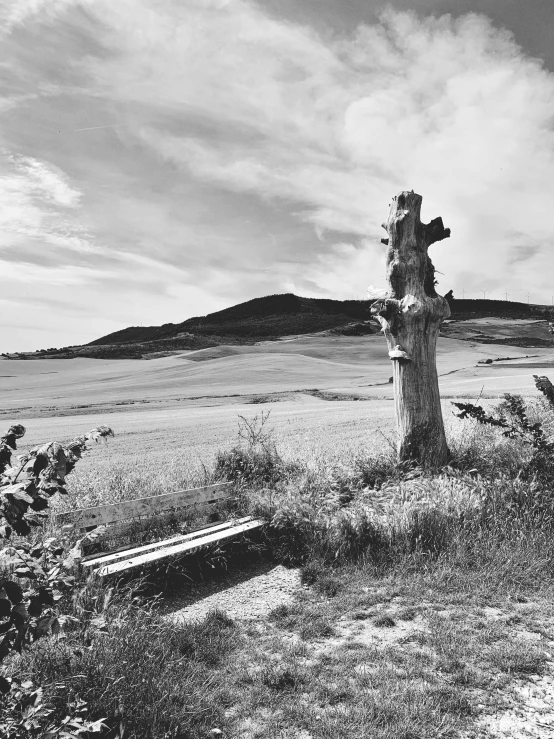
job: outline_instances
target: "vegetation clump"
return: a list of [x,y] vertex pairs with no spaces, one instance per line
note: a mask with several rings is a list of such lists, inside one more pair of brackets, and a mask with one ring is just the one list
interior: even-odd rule
[[286,466],[278,453],[272,437],[272,432],[267,426],[271,411],[262,412],[260,416],[256,415],[251,420],[239,414],[238,443],[231,450],[218,453],[215,466],[215,477],[243,485],[248,484],[276,484],[283,476],[286,470]]
[[[31,543],[22,539],[44,523],[49,501],[56,493],[66,494],[66,477],[81,457],[89,440],[98,441],[114,434],[108,426],[100,426],[64,446],[56,442],[40,445],[19,457],[16,464],[12,466],[12,453],[17,447],[16,441],[25,435],[26,428],[16,423],[0,438],[0,539],[9,540],[15,531],[16,540],[12,546],[1,549],[2,558],[10,557],[17,562],[12,574],[6,573],[0,580],[0,662],[45,636],[60,634],[69,617],[60,613],[59,604],[70,598],[75,585],[75,578],[72,572],[77,549],[67,552],[54,538],[36,539]],[[101,730],[102,720],[92,722],[85,719],[83,703],[72,704],[67,715],[57,723],[49,723],[51,709],[43,704],[43,689],[33,681],[23,681],[0,674],[0,706],[6,719],[0,726],[3,736],[13,739],[25,736],[46,736],[50,739],[65,735],[79,736]]]

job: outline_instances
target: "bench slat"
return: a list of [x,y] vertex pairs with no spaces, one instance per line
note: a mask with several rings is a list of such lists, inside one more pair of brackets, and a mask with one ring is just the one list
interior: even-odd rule
[[180,535],[148,544],[130,548],[117,552],[109,552],[93,555],[86,559],[81,561],[81,567],[96,567],[144,553],[150,550],[160,549],[171,544],[175,544],[182,542],[191,541],[200,537],[235,526],[243,524],[253,520],[251,516],[233,520],[211,526],[209,528],[183,535]]
[[157,515],[162,512],[194,505],[228,498],[230,494],[230,483],[219,483],[191,490],[183,490],[152,497],[148,497],[125,501],[93,507],[57,514],[56,521],[62,525],[73,524],[75,528],[83,529],[93,526],[105,525],[140,517]]
[[186,552],[203,546],[230,538],[237,535],[263,526],[265,522],[260,520],[251,520],[251,521],[201,537],[160,550],[143,554],[121,562],[117,562],[102,566],[95,572],[101,576],[104,576],[120,572],[161,559]]

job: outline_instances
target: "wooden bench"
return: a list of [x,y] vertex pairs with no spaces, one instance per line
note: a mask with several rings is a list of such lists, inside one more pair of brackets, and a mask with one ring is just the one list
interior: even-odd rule
[[[221,483],[190,490],[183,490],[157,496],[124,501],[120,503],[101,505],[56,515],[56,523],[68,529],[91,531],[100,526],[107,526],[105,536],[134,521],[147,519],[200,505],[204,506],[231,499],[231,483]],[[264,522],[247,516],[223,522],[218,522],[185,534],[173,536],[163,540],[138,546],[130,545],[113,550],[85,556],[81,560],[81,566],[103,576],[117,573],[223,541],[264,526]]]

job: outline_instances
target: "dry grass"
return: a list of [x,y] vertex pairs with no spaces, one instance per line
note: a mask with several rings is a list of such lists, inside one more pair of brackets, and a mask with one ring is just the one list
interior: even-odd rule
[[[546,662],[544,643],[521,637],[521,626],[539,628],[524,601],[534,599],[540,608],[553,595],[553,515],[535,515],[550,489],[514,473],[525,465],[529,452],[524,446],[475,425],[449,419],[449,437],[456,467],[436,474],[396,468],[386,441],[370,446],[365,439],[354,445],[355,432],[331,455],[334,440],[323,427],[296,448],[295,465],[284,465],[270,482],[252,479],[242,491],[244,507],[272,519],[267,545],[276,557],[302,563],[305,589],[292,605],[275,610],[269,620],[254,627],[234,624],[218,614],[199,624],[169,625],[153,608],[141,610],[121,603],[101,630],[91,625],[60,642],[52,641],[34,646],[26,674],[45,686],[47,698],[61,718],[69,686],[88,702],[92,718],[107,716],[114,739],[122,723],[127,737],[202,737],[213,728],[240,739],[306,737],[354,739],[362,735],[388,739],[414,739],[454,735],[476,719],[485,704],[494,703],[497,689],[520,675],[541,674]],[[73,478],[70,505],[90,505],[198,485],[213,477],[209,454],[206,460],[175,454],[183,442],[177,430],[168,442],[161,430],[155,434],[138,433],[95,450]],[[283,460],[291,461],[296,438],[282,417],[273,438]],[[486,608],[493,605],[504,614],[501,620],[489,618]],[[343,419],[339,415],[334,428],[338,434]]]

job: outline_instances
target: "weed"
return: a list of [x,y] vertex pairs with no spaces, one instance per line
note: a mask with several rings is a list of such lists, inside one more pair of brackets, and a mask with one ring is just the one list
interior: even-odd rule
[[285,604],[281,604],[276,607],[271,611],[269,615],[269,619],[282,622],[286,617],[290,615],[291,609],[289,605]]
[[316,560],[311,560],[301,568],[301,584],[310,586],[315,584],[320,578],[326,574],[327,570],[323,562]]
[[274,484],[281,479],[283,472],[283,464],[279,457],[272,452],[264,449],[258,451],[252,450],[246,450],[236,447],[227,452],[221,452],[217,454],[214,474],[217,479],[223,479],[242,484],[255,483]]
[[517,675],[542,674],[547,657],[543,651],[523,640],[504,640],[495,644],[493,648],[489,649],[487,653],[487,658],[494,667],[503,672]]
[[321,594],[331,598],[336,596],[341,591],[343,584],[339,576],[331,574],[327,574],[316,582],[316,588]]
[[412,607],[406,607],[401,609],[397,612],[397,616],[399,620],[407,621],[411,621],[416,618],[418,612],[416,608]]
[[300,602],[287,605],[284,604],[274,609],[269,616],[280,628],[298,633],[302,639],[308,640],[318,638],[331,636],[334,632],[331,622],[328,616],[319,609],[315,608],[305,608]]
[[410,551],[418,551],[435,555],[446,549],[452,540],[452,532],[456,523],[455,517],[437,508],[430,508],[421,510],[414,510],[410,512],[401,535],[405,536]]
[[360,621],[367,620],[371,618],[375,615],[373,611],[357,611],[352,614],[353,621],[354,620],[356,620]]
[[333,636],[335,632],[334,628],[328,616],[315,614],[312,617],[305,620],[300,624],[299,633],[300,637],[305,640],[324,638]]
[[396,622],[391,616],[387,614],[383,614],[378,616],[373,619],[373,625],[380,628],[390,628],[396,626]]
[[286,666],[274,666],[272,665],[265,668],[261,677],[261,682],[266,686],[275,691],[291,691],[296,690],[306,682],[306,679],[302,672],[296,667]]
[[213,667],[218,666],[225,655],[232,648],[237,636],[235,622],[222,612],[215,609],[209,613],[203,621],[188,624],[187,629],[182,629],[174,634],[174,643],[179,652],[184,656]]
[[224,479],[243,484],[261,483],[266,484],[276,484],[284,475],[286,471],[286,466],[277,451],[273,439],[273,430],[267,427],[270,411],[262,412],[260,416],[256,415],[250,419],[239,414],[238,437],[238,444],[229,451],[217,453],[214,475],[218,479]]
[[301,570],[301,580],[302,584],[312,586],[320,593],[328,597],[335,597],[340,591],[342,587],[342,582],[341,578],[334,574],[330,567],[320,560],[312,560],[305,565]]
[[363,486],[367,486],[374,489],[379,490],[383,484],[399,475],[399,468],[393,451],[374,457],[358,457],[354,462],[354,471]]

